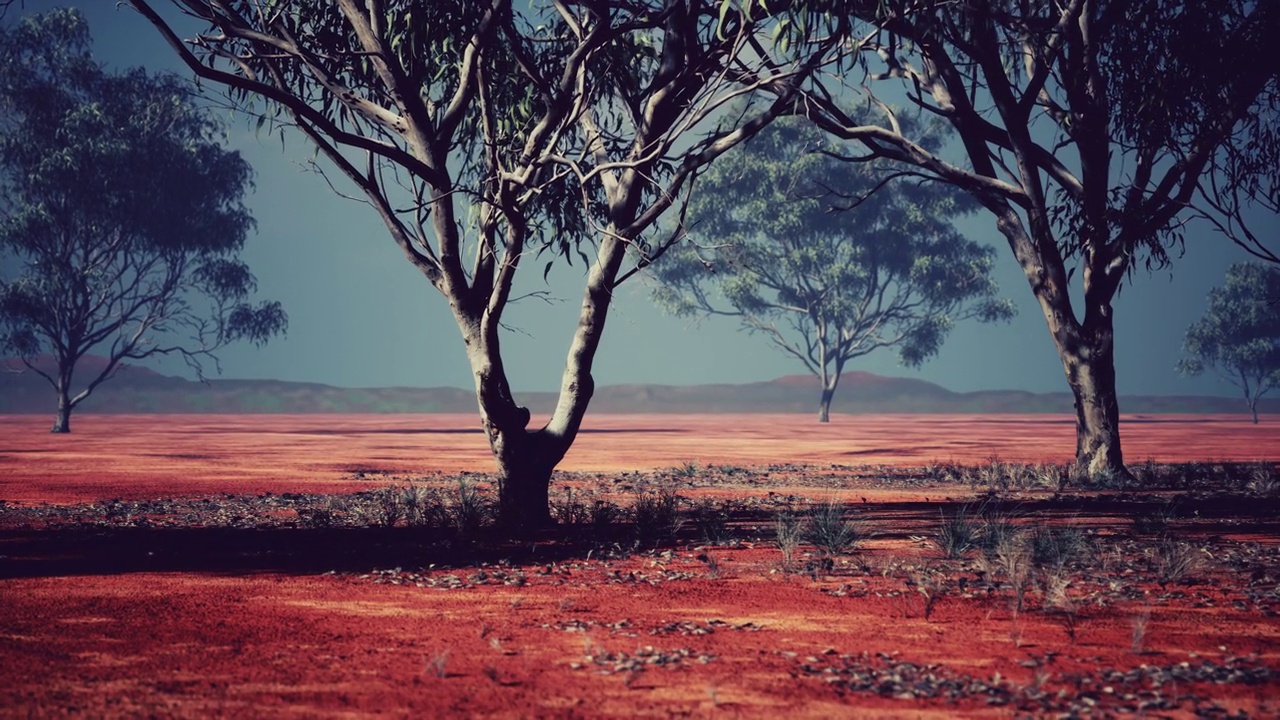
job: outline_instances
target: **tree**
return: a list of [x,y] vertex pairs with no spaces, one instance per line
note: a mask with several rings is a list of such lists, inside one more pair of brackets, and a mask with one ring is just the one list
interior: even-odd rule
[[[800,11],[789,30],[753,3],[723,3],[706,0],[539,2],[448,0],[339,0],[329,3],[268,3],[246,0],[171,0],[174,6],[209,29],[184,42],[149,0],[131,0],[202,81],[227,88],[230,103],[244,111],[264,113],[260,121],[305,134],[326,162],[321,171],[339,170],[373,208],[408,259],[441,294],[452,310],[472,369],[480,415],[497,467],[501,521],[517,532],[550,523],[547,499],[551,473],[574,441],[593,392],[592,368],[614,289],[667,249],[671,241],[649,232],[699,169],[782,113],[805,79],[829,54],[842,33],[823,34],[820,42],[808,43],[822,16]],[[530,413],[512,397],[501,351],[503,321],[519,271],[537,259],[545,274],[558,257],[588,265],[578,326],[569,347],[556,408],[544,427],[529,428]],[[777,99],[747,116],[726,114],[723,109],[736,98],[766,85]],[[771,47],[785,39],[797,60],[774,58]]]
[[[997,288],[989,276],[994,251],[957,233],[950,220],[965,212],[964,197],[945,185],[894,180],[881,163],[847,163],[835,157],[841,149],[809,125],[780,120],[713,165],[701,179],[690,206],[691,227],[700,243],[684,243],[655,264],[658,301],[679,314],[735,317],[747,331],[764,335],[774,346],[801,361],[820,381],[819,422],[828,422],[831,402],[847,363],[882,348],[897,347],[904,364],[917,365],[937,353],[953,323],[972,317],[987,321],[1012,317],[1012,303],[994,299]],[[852,207],[841,207],[843,195],[869,196]],[[937,135],[929,135],[929,145],[938,145]]]
[[[217,124],[193,104],[189,86],[176,78],[133,70],[117,74],[107,72],[90,58],[88,29],[82,17],[73,10],[25,18],[16,28],[0,30],[0,111],[6,131],[0,142],[0,174],[5,200],[0,213],[0,255],[18,270],[16,276],[0,280],[0,344],[53,385],[58,401],[53,433],[70,432],[69,414],[125,361],[172,354],[182,355],[194,368],[226,344],[243,338],[259,344],[285,329],[286,317],[278,303],[248,304],[256,280],[237,256],[253,223],[241,199],[251,180],[250,169],[238,154],[222,148]],[[90,352],[106,355],[105,365],[81,385],[74,384],[77,362]],[[36,363],[36,355],[51,354],[52,364]]]
[[1228,269],[1225,285],[1209,291],[1207,312],[1188,328],[1183,350],[1191,357],[1179,361],[1178,370],[1190,375],[1199,375],[1208,367],[1242,390],[1254,422],[1258,424],[1257,403],[1264,394],[1280,386],[1280,314],[1276,309],[1276,299],[1280,297],[1280,269],[1252,263],[1238,263]]
[[[1280,58],[1271,46],[1280,20],[1280,5],[1246,0],[1114,0],[1058,2],[1015,0],[852,0],[838,4],[858,21],[849,38],[865,73],[832,78],[826,91],[808,96],[801,111],[837,137],[861,142],[867,158],[887,158],[967,191],[990,214],[1018,262],[1043,313],[1077,406],[1077,463],[1091,473],[1128,474],[1123,464],[1115,374],[1114,297],[1138,267],[1164,266],[1182,242],[1182,228],[1215,172],[1229,166],[1239,171],[1234,180],[1262,179],[1254,188],[1271,188],[1280,162],[1277,72]],[[958,157],[929,149],[911,135],[877,87],[950,123],[959,139]],[[871,124],[844,111],[837,102],[865,87],[882,118]],[[1079,284],[1079,295],[1070,294],[1073,277]]]

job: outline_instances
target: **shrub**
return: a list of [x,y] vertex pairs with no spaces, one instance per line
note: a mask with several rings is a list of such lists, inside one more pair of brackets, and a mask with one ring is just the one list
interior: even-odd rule
[[694,503],[690,511],[690,517],[697,528],[703,541],[710,544],[722,544],[732,539],[732,533],[729,526],[730,508],[729,503],[718,503],[710,499],[704,499]]
[[619,519],[623,514],[622,509],[618,506],[606,500],[597,497],[593,499],[590,508],[590,520],[592,524],[598,527],[603,527],[611,525]]
[[941,523],[932,540],[946,558],[956,559],[963,557],[980,545],[981,535],[979,524],[969,511],[968,506],[962,506],[950,515],[940,510]]
[[695,463],[691,461],[686,461],[670,470],[673,476],[679,478],[690,479],[696,477],[699,472],[699,466]]
[[1021,612],[1025,604],[1025,596],[1031,580],[1032,563],[1031,552],[1028,541],[1022,533],[1011,533],[1003,538],[993,549],[992,554],[996,567],[1003,572],[1014,596],[1013,611],[1015,615]]
[[1201,559],[1198,550],[1190,544],[1164,537],[1157,545],[1155,549],[1155,568],[1161,583],[1175,583],[1183,580],[1189,575],[1199,568]]
[[679,496],[671,490],[664,489],[657,491],[649,491],[638,494],[632,508],[632,518],[638,540],[642,542],[652,542],[671,538],[677,533],[682,523],[679,511]]
[[454,528],[461,534],[470,534],[476,532],[489,522],[493,514],[493,506],[491,500],[485,496],[476,485],[465,480],[459,480],[457,490],[451,499],[447,512]]
[[1167,533],[1172,523],[1178,516],[1177,507],[1170,499],[1157,505],[1150,505],[1139,508],[1131,517],[1134,531],[1141,534],[1159,535]]
[[1132,621],[1131,651],[1135,654],[1143,654],[1144,650],[1144,644],[1151,613],[1149,607],[1133,616]]
[[868,538],[870,534],[865,523],[849,519],[846,515],[844,506],[832,500],[813,506],[807,514],[804,532],[804,539],[828,555],[842,554],[854,550],[857,544]]
[[1259,462],[1250,468],[1246,488],[1250,492],[1265,497],[1269,497],[1280,494],[1280,481],[1274,475],[1270,463]]
[[443,501],[436,490],[424,487],[411,482],[405,486],[399,488],[400,501],[403,506],[404,518],[407,525],[412,526],[433,526],[445,524],[447,512]]
[[1020,540],[1020,536],[1023,531],[1014,521],[1012,515],[997,512],[987,507],[982,509],[979,514],[983,517],[980,540],[980,546],[985,557],[989,559],[995,558],[998,549],[1007,543]]
[[949,589],[944,575],[930,568],[922,568],[912,572],[905,582],[909,588],[913,588],[923,598],[923,616],[926,621],[930,619],[938,602],[948,593]]
[[552,495],[549,505],[552,516],[558,523],[565,525],[580,525],[591,521],[591,511],[583,499],[584,492],[580,491],[575,495],[573,487],[565,487],[562,493]]
[[976,483],[993,492],[1007,490],[1009,486],[1009,467],[996,456],[991,456],[985,464],[977,467],[975,477]]
[[1075,528],[1061,528],[1039,527],[1029,535],[1029,546],[1032,564],[1038,568],[1049,568],[1060,569],[1084,554],[1088,547],[1088,540],[1082,532]]
[[795,553],[803,535],[803,524],[800,518],[789,512],[782,512],[775,515],[775,531],[777,544],[783,555],[783,571],[788,572],[794,569]]

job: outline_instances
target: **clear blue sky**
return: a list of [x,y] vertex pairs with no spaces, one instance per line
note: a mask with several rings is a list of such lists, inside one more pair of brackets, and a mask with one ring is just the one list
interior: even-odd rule
[[[234,117],[228,120],[231,142],[255,168],[257,188],[249,203],[259,226],[244,255],[260,281],[260,296],[282,301],[290,317],[289,334],[262,349],[237,346],[222,352],[223,377],[284,379],[347,386],[472,386],[459,335],[441,297],[405,260],[369,207],[336,197],[321,178],[302,168],[312,152],[300,138],[283,149],[277,137],[259,139]],[[803,372],[802,368],[726,319],[692,322],[667,316],[650,304],[643,280],[632,280],[620,290],[607,327],[595,372],[598,384],[752,382]],[[1115,302],[1118,383],[1121,394],[1236,394],[1235,389],[1211,376],[1189,379],[1174,372],[1186,326],[1203,312],[1208,289],[1221,282],[1228,265],[1248,258],[1242,250],[1200,227],[1189,231],[1186,255],[1165,271],[1138,274]],[[990,326],[968,323],[957,326],[938,356],[919,369],[903,368],[891,352],[870,356],[851,369],[925,379],[955,390],[1020,389],[1044,393],[1068,389],[1043,319],[1010,252],[987,215],[978,214],[964,223],[966,233],[997,246],[997,276],[1004,296],[1016,301],[1020,315],[1011,324]],[[520,330],[504,338],[507,367],[516,391],[556,389],[579,303],[584,269],[577,265],[552,272],[549,289],[561,302],[524,301],[510,312],[510,321]],[[115,67],[140,65],[153,69],[182,69],[153,28],[128,8],[117,9],[114,0],[85,0],[79,4],[26,0],[26,13],[77,4],[89,20],[98,59]],[[1272,217],[1260,235],[1277,239],[1279,223]],[[543,287],[540,272],[529,272],[526,288]],[[157,368],[182,375],[179,363]]]

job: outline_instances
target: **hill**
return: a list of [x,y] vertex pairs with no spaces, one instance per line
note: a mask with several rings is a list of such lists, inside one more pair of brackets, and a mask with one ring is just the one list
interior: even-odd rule
[[[125,365],[78,408],[78,413],[473,413],[476,408],[473,391],[456,388],[344,388],[321,384],[267,380],[210,380],[204,383],[163,375],[142,367]],[[710,384],[687,386],[634,384],[598,387],[590,411],[601,413],[816,413],[818,382],[810,376],[787,376],[770,381],[741,384]],[[1069,393],[1034,393],[1008,390],[958,393],[927,381],[854,371],[845,374],[832,406],[835,413],[1064,413],[1073,411]],[[8,360],[0,373],[0,413],[52,413],[53,393],[44,380],[32,372],[14,372],[21,364]],[[1125,413],[1235,413],[1245,411],[1242,399],[1212,396],[1123,396],[1121,406]],[[554,393],[536,392],[518,395],[535,413],[549,413],[555,405]],[[1280,413],[1280,400],[1263,400],[1260,411]],[[100,369],[104,359],[88,356],[84,361]]]

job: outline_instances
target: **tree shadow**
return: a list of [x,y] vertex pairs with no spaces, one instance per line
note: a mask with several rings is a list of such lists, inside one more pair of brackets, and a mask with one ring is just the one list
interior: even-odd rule
[[[639,544],[635,527],[629,524],[557,526],[526,538],[513,538],[486,530],[466,537],[453,530],[430,527],[205,527],[68,525],[0,528],[0,579],[121,574],[143,572],[179,572],[219,574],[361,572],[396,567],[470,567],[502,561],[520,565],[583,560],[604,550],[623,551],[697,546],[700,542],[696,525],[687,521],[679,533]],[[1168,496],[1069,495],[1035,500],[987,499],[982,510],[1037,524],[1070,524],[1083,520],[1129,534],[1134,516],[1164,512],[1172,505]],[[1280,537],[1280,499],[1239,496],[1174,497],[1181,520],[1177,535],[1190,539],[1229,534],[1235,539]],[[975,500],[946,498],[935,501],[852,503],[845,508],[854,516],[871,524],[878,538],[904,540],[929,531],[943,514],[975,509]],[[769,542],[777,509],[736,509],[725,518],[738,537],[752,536]]]

